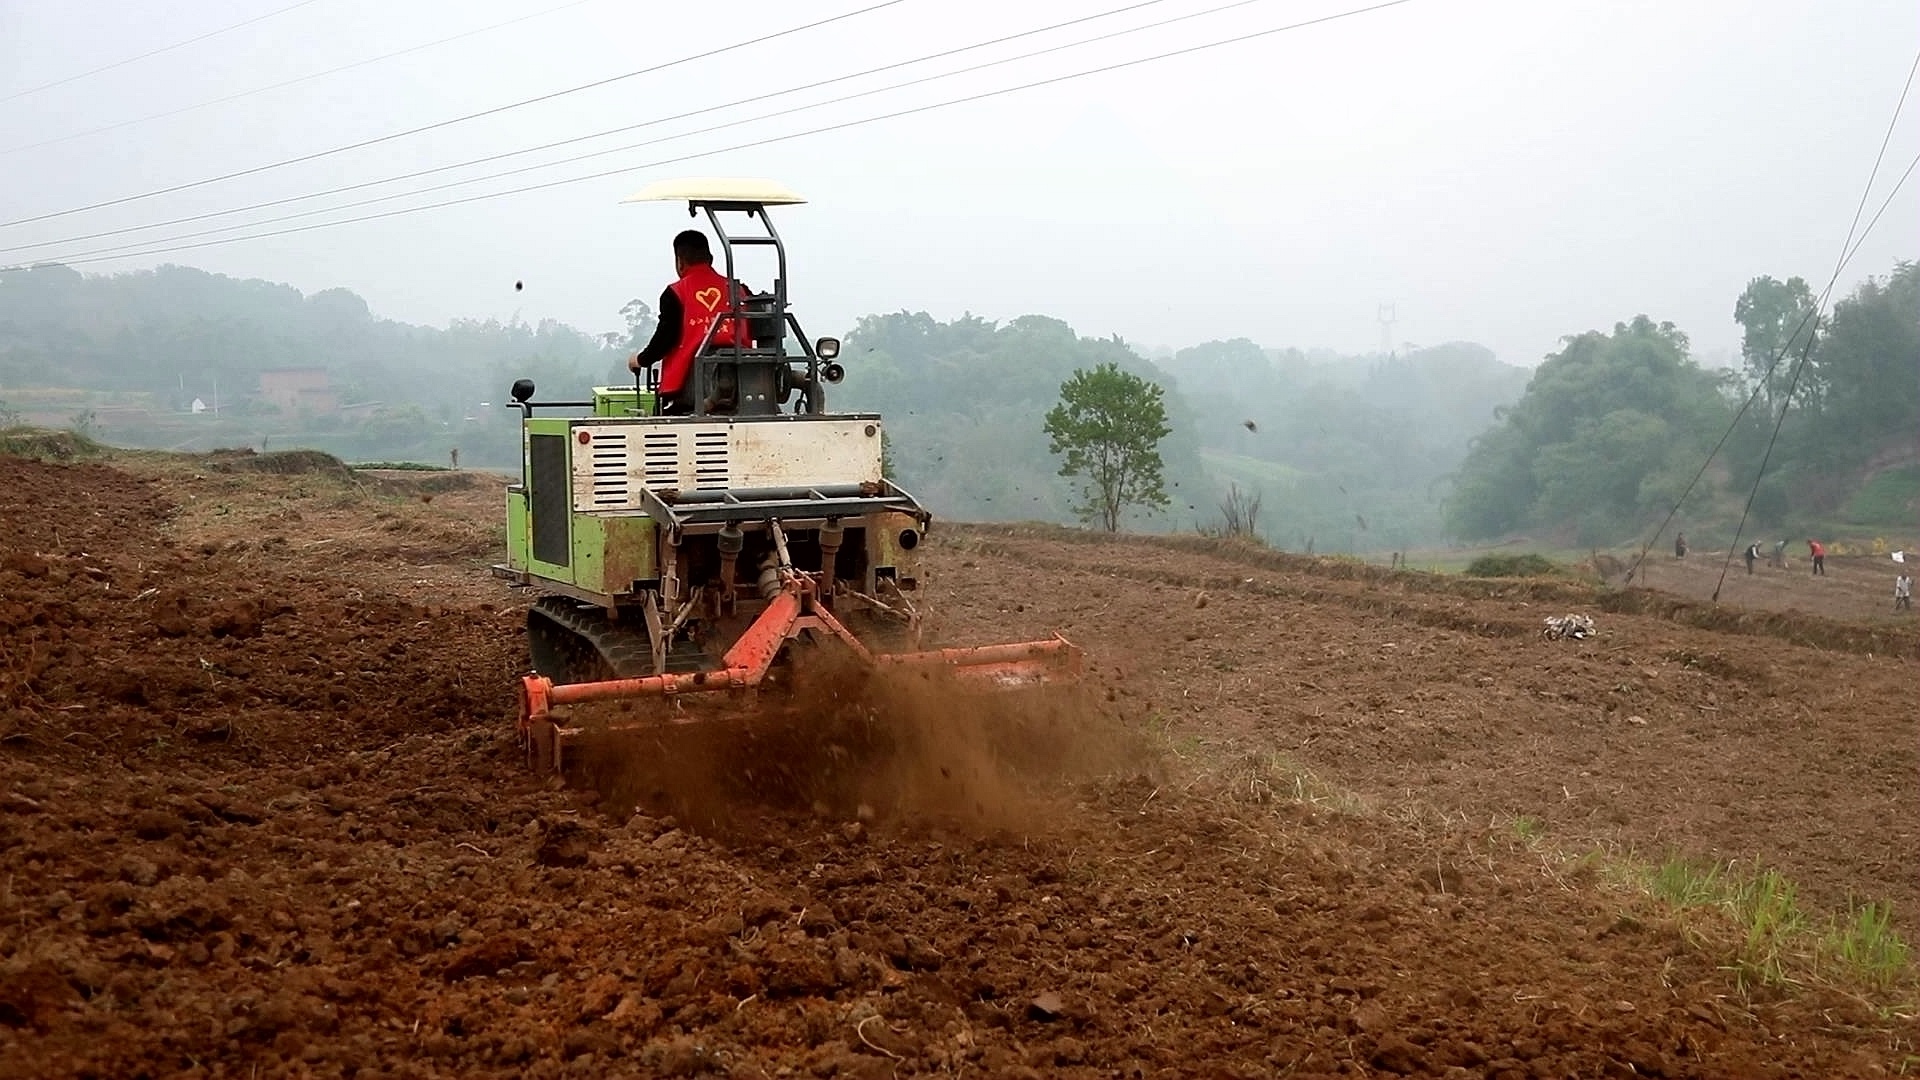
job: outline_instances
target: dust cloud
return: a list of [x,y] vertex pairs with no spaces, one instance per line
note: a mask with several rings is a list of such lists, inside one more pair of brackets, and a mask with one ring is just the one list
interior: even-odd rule
[[995,691],[964,683],[943,671],[873,670],[843,651],[805,649],[780,690],[761,693],[757,702],[714,694],[718,700],[633,704],[569,718],[585,732],[570,750],[569,781],[600,793],[602,810],[619,819],[637,811],[675,817],[683,827],[716,838],[746,840],[768,816],[807,812],[854,832],[896,826],[935,825],[983,836],[1034,835],[1072,817],[1074,785],[1105,776],[1154,768],[1152,745],[1085,685],[1055,685]]

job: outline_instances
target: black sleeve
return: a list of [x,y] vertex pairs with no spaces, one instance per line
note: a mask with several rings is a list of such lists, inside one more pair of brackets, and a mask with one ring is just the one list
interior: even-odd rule
[[649,342],[639,354],[638,363],[641,370],[663,361],[677,345],[685,320],[681,304],[672,289],[668,288],[662,292],[659,303],[657,326]]

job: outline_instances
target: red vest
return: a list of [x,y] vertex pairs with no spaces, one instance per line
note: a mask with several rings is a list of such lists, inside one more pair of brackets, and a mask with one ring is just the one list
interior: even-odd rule
[[683,325],[678,343],[662,364],[659,392],[664,395],[680,392],[687,379],[695,353],[707,338],[708,327],[718,319],[721,324],[714,331],[711,342],[715,347],[734,344],[733,322],[729,315],[728,281],[709,264],[697,264],[688,268],[682,276],[668,288],[680,302],[683,312]]

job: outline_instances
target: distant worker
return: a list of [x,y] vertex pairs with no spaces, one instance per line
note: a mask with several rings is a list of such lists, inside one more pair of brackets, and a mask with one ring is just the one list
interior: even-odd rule
[[1760,557],[1760,545],[1758,541],[1751,543],[1746,550],[1744,556],[1747,571],[1750,576],[1754,573],[1754,567]]
[[735,343],[733,320],[722,316],[729,306],[728,289],[731,282],[714,270],[712,253],[704,233],[689,229],[674,236],[673,247],[677,280],[661,292],[657,328],[645,348],[629,360],[629,368],[636,373],[661,363],[656,414],[691,414],[693,407],[693,356],[707,338],[708,327],[719,317],[720,325],[713,330],[711,344],[724,347]]
[[1817,541],[1809,539],[1808,543],[1812,562],[1813,574],[1819,576],[1824,576],[1824,569],[1825,549],[1824,545]]
[[1911,592],[1912,584],[1910,576],[1903,570],[1896,578],[1894,589],[1894,611],[1911,610]]
[[1687,554],[1689,548],[1683,532],[1676,534],[1674,552],[1676,558],[1684,558]]
[[1785,569],[1786,565],[1786,551],[1789,543],[1785,538],[1776,542],[1773,551],[1771,564],[1774,568]]

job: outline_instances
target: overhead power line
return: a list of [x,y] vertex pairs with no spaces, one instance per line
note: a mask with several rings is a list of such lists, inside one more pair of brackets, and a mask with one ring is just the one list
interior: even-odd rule
[[[1843,242],[1840,260],[1843,264],[1850,256],[1860,218],[1869,200],[1874,182],[1896,129],[1899,118],[1912,87],[1916,74],[1920,74],[1920,52],[1916,52],[1916,56],[1910,68],[1872,167],[1868,181],[1864,188],[1848,230],[1847,239]],[[1899,183],[1904,183],[1904,175]]]
[[[1677,515],[1682,505],[1765,387],[1771,386],[1775,371],[1791,350],[1791,345],[1824,308],[1845,269],[1920,163],[1920,155],[1916,155],[1899,177],[1864,229],[1859,228],[1860,218],[1869,200],[1887,150],[1920,65],[1920,53],[1916,53],[1855,211],[1838,260],[1828,282],[1777,351],[1697,471],[1629,569],[1624,580],[1631,582],[1655,543]],[[1800,374],[1812,350],[1816,328],[1808,334],[1800,357],[1791,370],[1789,385],[1726,558],[1713,597],[1717,603],[1731,561],[1799,381]]]
[[595,0],[572,0],[563,4],[391,52],[260,87],[145,116],[125,120],[53,138],[0,150],[1,157],[175,116],[277,90],[429,49],[577,7]]
[[[1626,574],[1625,581],[1631,582],[1650,551],[1676,516],[1690,494],[1765,387],[1772,384],[1773,375],[1782,361],[1790,352],[1791,343],[1798,338],[1824,306],[1844,269],[1852,260],[1920,163],[1919,153],[1909,163],[1867,224],[1855,237],[1850,229],[1851,246],[1844,253],[1832,276],[1820,295],[1804,313],[1792,332],[1786,335],[1786,343],[1774,353],[1765,371],[1759,378],[1719,439],[1705,457],[1696,473],[1674,503],[1665,519],[1648,540]],[[1784,416],[1798,378],[1796,364],[1794,382],[1782,404],[1781,418]],[[1737,546],[1738,529],[1731,550]],[[1757,474],[1754,487],[1756,493],[1759,479]],[[1780,425],[1776,421],[1775,430],[1776,437]],[[1751,493],[1747,504],[1750,510],[1752,498]],[[1726,574],[1723,565],[1722,584]],[[1742,527],[1746,518],[1743,510]]]
[[[1806,342],[1790,373],[1788,387],[1746,500],[1712,597],[1717,602],[1737,547],[1799,384],[1801,376],[1810,357],[1818,331],[1817,314],[1825,306],[1844,268],[1920,162],[1920,154],[1916,156],[1892,187],[1886,199],[1855,242],[1855,231],[1870,197],[1882,163],[1913,83],[1916,72],[1920,72],[1920,52],[1917,52],[1897,101],[1852,219],[1832,276],[1813,308],[1817,326],[1807,334]],[[1777,356],[1765,377],[1770,381],[1773,368],[1780,362]]]
[[1842,267],[1850,262],[1864,244],[1867,235],[1890,206],[1895,197],[1920,164],[1920,153],[1910,160],[1893,187],[1865,228],[1855,240],[1843,258]]
[[[76,257],[196,238],[383,203],[629,151],[852,101],[1105,41],[1262,2],[1268,0],[1235,0],[1229,3],[1137,26],[920,78],[676,134],[437,185],[312,210],[167,237],[116,244],[112,248],[78,253]],[[270,208],[408,180],[675,121],[906,67],[1152,6],[1166,0],[1143,0],[1128,6],[805,85],[585,135],[386,178],[224,210],[217,210],[152,224],[130,226],[79,236],[0,248],[0,254],[58,246]]]
[[903,3],[908,0],[882,0],[862,8],[795,26],[681,58],[495,107],[330,149],[307,154],[208,178],[82,206],[0,223],[0,227],[9,227],[62,217],[188,190],[323,158],[443,128],[672,68],[849,19]]
[[0,97],[0,103],[8,102],[169,52],[267,20],[310,5],[318,0],[300,0],[295,3],[258,16],[169,45],[64,78],[15,92],[5,97]]
[[[905,109],[620,168],[377,213],[242,236],[128,252],[48,260],[68,265],[149,256],[293,234],[393,217],[613,177],[740,150],[756,148],[979,101],[1189,55],[1401,6],[1415,0],[1384,0],[1379,3],[1166,52]],[[23,270],[29,267],[19,266],[6,269]]]

